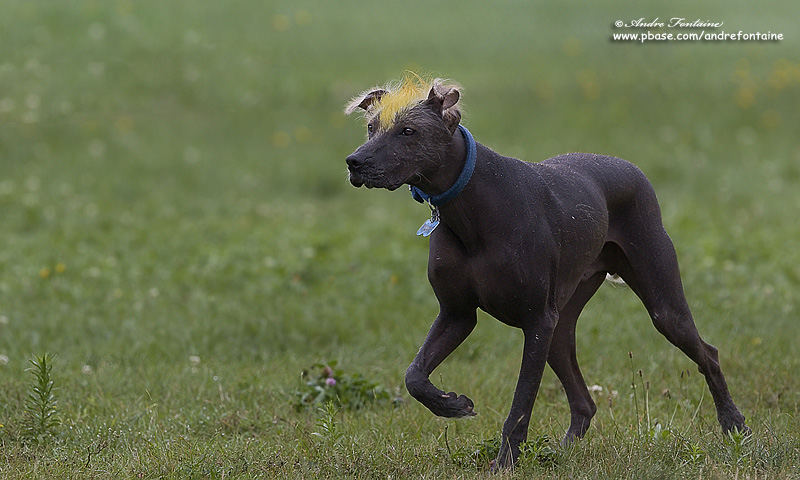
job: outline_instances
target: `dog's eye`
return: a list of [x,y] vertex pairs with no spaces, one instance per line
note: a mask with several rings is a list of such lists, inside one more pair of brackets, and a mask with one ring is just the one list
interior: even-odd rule
[[372,134],[374,130],[374,126],[372,124],[368,124],[367,128],[368,132],[368,134]]
[[408,136],[413,135],[415,132],[415,130],[410,128],[403,128],[401,132],[401,135]]

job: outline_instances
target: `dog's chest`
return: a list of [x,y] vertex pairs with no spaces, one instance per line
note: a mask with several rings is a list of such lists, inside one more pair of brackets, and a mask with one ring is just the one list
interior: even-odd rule
[[429,280],[443,307],[464,307],[467,301],[474,303],[473,307],[482,309],[501,321],[510,325],[518,326],[525,312],[543,305],[547,296],[545,286],[549,283],[546,278],[538,278],[537,275],[546,275],[546,269],[534,268],[535,263],[542,261],[532,248],[524,245],[505,245],[476,249],[468,253],[451,245],[437,246],[433,244],[428,266]]

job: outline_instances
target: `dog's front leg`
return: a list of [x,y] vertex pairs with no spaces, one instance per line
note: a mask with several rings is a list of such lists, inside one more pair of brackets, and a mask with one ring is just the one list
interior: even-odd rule
[[552,313],[535,320],[533,325],[523,325],[524,337],[524,349],[520,374],[514,395],[510,412],[503,426],[501,447],[497,458],[492,467],[493,471],[512,467],[520,452],[520,444],[526,440],[532,409],[541,380],[546,362],[554,329],[557,322],[557,313]]
[[455,350],[472,331],[477,322],[475,310],[457,315],[447,314],[442,310],[430,330],[423,345],[407,370],[405,378],[406,386],[410,394],[438,416],[449,417],[459,417],[475,415],[473,402],[464,395],[459,396],[453,392],[447,393],[438,389],[430,382],[429,377],[433,370],[451,353]]

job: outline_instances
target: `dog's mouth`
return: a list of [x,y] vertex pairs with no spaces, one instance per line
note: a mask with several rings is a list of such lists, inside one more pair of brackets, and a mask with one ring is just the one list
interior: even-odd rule
[[403,185],[404,181],[396,182],[392,182],[387,179],[385,175],[366,175],[355,172],[351,170],[349,172],[349,180],[352,185],[357,188],[364,186],[367,188],[383,188],[392,191]]
[[359,188],[364,185],[364,181],[359,178],[351,172],[349,174],[349,180],[352,185],[357,188]]

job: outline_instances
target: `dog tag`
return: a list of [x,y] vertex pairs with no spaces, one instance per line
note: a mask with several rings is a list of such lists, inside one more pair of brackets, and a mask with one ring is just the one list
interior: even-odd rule
[[435,229],[438,225],[440,220],[438,207],[436,208],[432,208],[431,214],[431,218],[425,221],[422,225],[417,232],[418,236],[428,237]]

